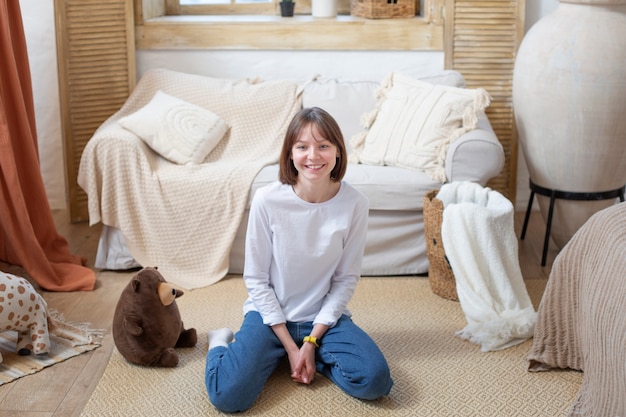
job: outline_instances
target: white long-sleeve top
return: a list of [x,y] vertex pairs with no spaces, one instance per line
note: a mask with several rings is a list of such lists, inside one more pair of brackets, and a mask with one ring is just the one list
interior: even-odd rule
[[366,238],[369,203],[366,197],[347,183],[342,182],[339,192],[331,199],[322,203],[309,203],[298,197],[291,186],[276,181],[256,191],[251,205],[246,239],[244,277],[249,296],[244,305],[244,314],[250,311],[258,311],[267,326],[288,322],[303,322],[308,321],[333,326],[342,314],[350,314],[346,307],[353,295],[360,273]]

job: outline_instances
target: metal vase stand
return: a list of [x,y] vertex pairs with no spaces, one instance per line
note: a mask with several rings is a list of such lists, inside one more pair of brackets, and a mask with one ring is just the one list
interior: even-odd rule
[[603,200],[615,198],[619,198],[621,202],[624,202],[624,194],[626,185],[614,190],[597,192],[573,192],[549,189],[538,185],[529,180],[529,186],[531,191],[529,201],[526,212],[520,239],[524,240],[530,215],[532,208],[535,193],[544,196],[550,197],[549,211],[546,226],[541,264],[541,266],[545,266],[547,257],[553,213],[555,201],[557,199],[584,201]]

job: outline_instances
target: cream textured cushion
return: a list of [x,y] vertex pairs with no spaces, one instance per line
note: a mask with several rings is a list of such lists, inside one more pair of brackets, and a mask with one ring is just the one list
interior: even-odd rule
[[120,124],[126,129],[134,133],[156,152],[166,159],[178,164],[200,164],[216,146],[224,136],[228,129],[227,124],[216,114],[206,109],[169,95],[159,90],[146,105],[134,113],[119,120]]
[[398,73],[391,73],[382,82],[378,94],[377,109],[364,115],[361,122],[365,130],[352,138],[351,144],[358,159],[351,161],[374,165],[388,165],[425,171],[435,180],[442,183],[447,180],[444,165],[448,145],[463,134],[476,127],[478,118],[490,102],[490,97],[484,89],[468,89],[434,84],[408,77]]

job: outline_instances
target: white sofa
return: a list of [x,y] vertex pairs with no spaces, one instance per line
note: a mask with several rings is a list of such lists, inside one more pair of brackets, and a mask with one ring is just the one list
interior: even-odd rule
[[[362,272],[366,276],[412,275],[426,273],[428,269],[423,223],[422,204],[423,197],[428,191],[440,188],[442,184],[423,171],[395,166],[378,166],[350,162],[344,179],[367,196],[370,202],[369,225]],[[125,108],[112,116],[94,136],[91,141],[99,140],[102,144],[87,147],[81,163],[79,183],[87,192],[89,199],[90,221],[93,225],[101,220],[104,224],[95,266],[104,269],[126,269],[139,265],[124,243],[124,232],[119,230],[116,224],[107,224],[106,215],[101,212],[102,190],[106,188],[97,168],[93,162],[87,169],[85,160],[97,153],[102,154],[110,137],[102,139],[103,131],[110,131],[132,143],[132,152],[149,159],[154,167],[160,164],[158,156],[127,131],[122,135],[119,126],[113,127],[129,110]],[[341,80],[318,78],[300,84],[302,107],[318,106],[325,109],[337,119],[351,154],[350,139],[362,130],[361,116],[377,107],[377,91],[381,81]],[[502,170],[504,163],[504,152],[483,111],[479,116],[477,126],[450,143],[447,149],[444,162],[446,181],[474,181],[483,185]],[[228,272],[238,274],[243,271],[245,233],[249,203],[256,189],[277,179],[278,167],[274,163],[265,165],[254,177],[243,214],[228,254]],[[464,78],[456,71],[443,71],[422,79],[437,84],[464,87]],[[155,91],[161,87],[153,82],[150,86]],[[184,101],[192,98],[176,95]],[[187,198],[195,198],[192,191]],[[218,113],[220,109],[210,109]],[[144,91],[144,97],[150,96]]]

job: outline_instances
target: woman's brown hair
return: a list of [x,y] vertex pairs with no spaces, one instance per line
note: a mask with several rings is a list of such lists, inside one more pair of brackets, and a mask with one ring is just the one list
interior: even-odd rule
[[291,158],[291,150],[298,139],[302,130],[312,124],[315,125],[320,135],[337,147],[338,153],[335,166],[331,173],[331,180],[335,182],[341,181],[345,174],[347,167],[347,153],[342,133],[337,123],[333,117],[323,109],[316,107],[304,108],[297,113],[288,126],[283,145],[279,162],[279,179],[283,184],[296,185],[298,173]]

